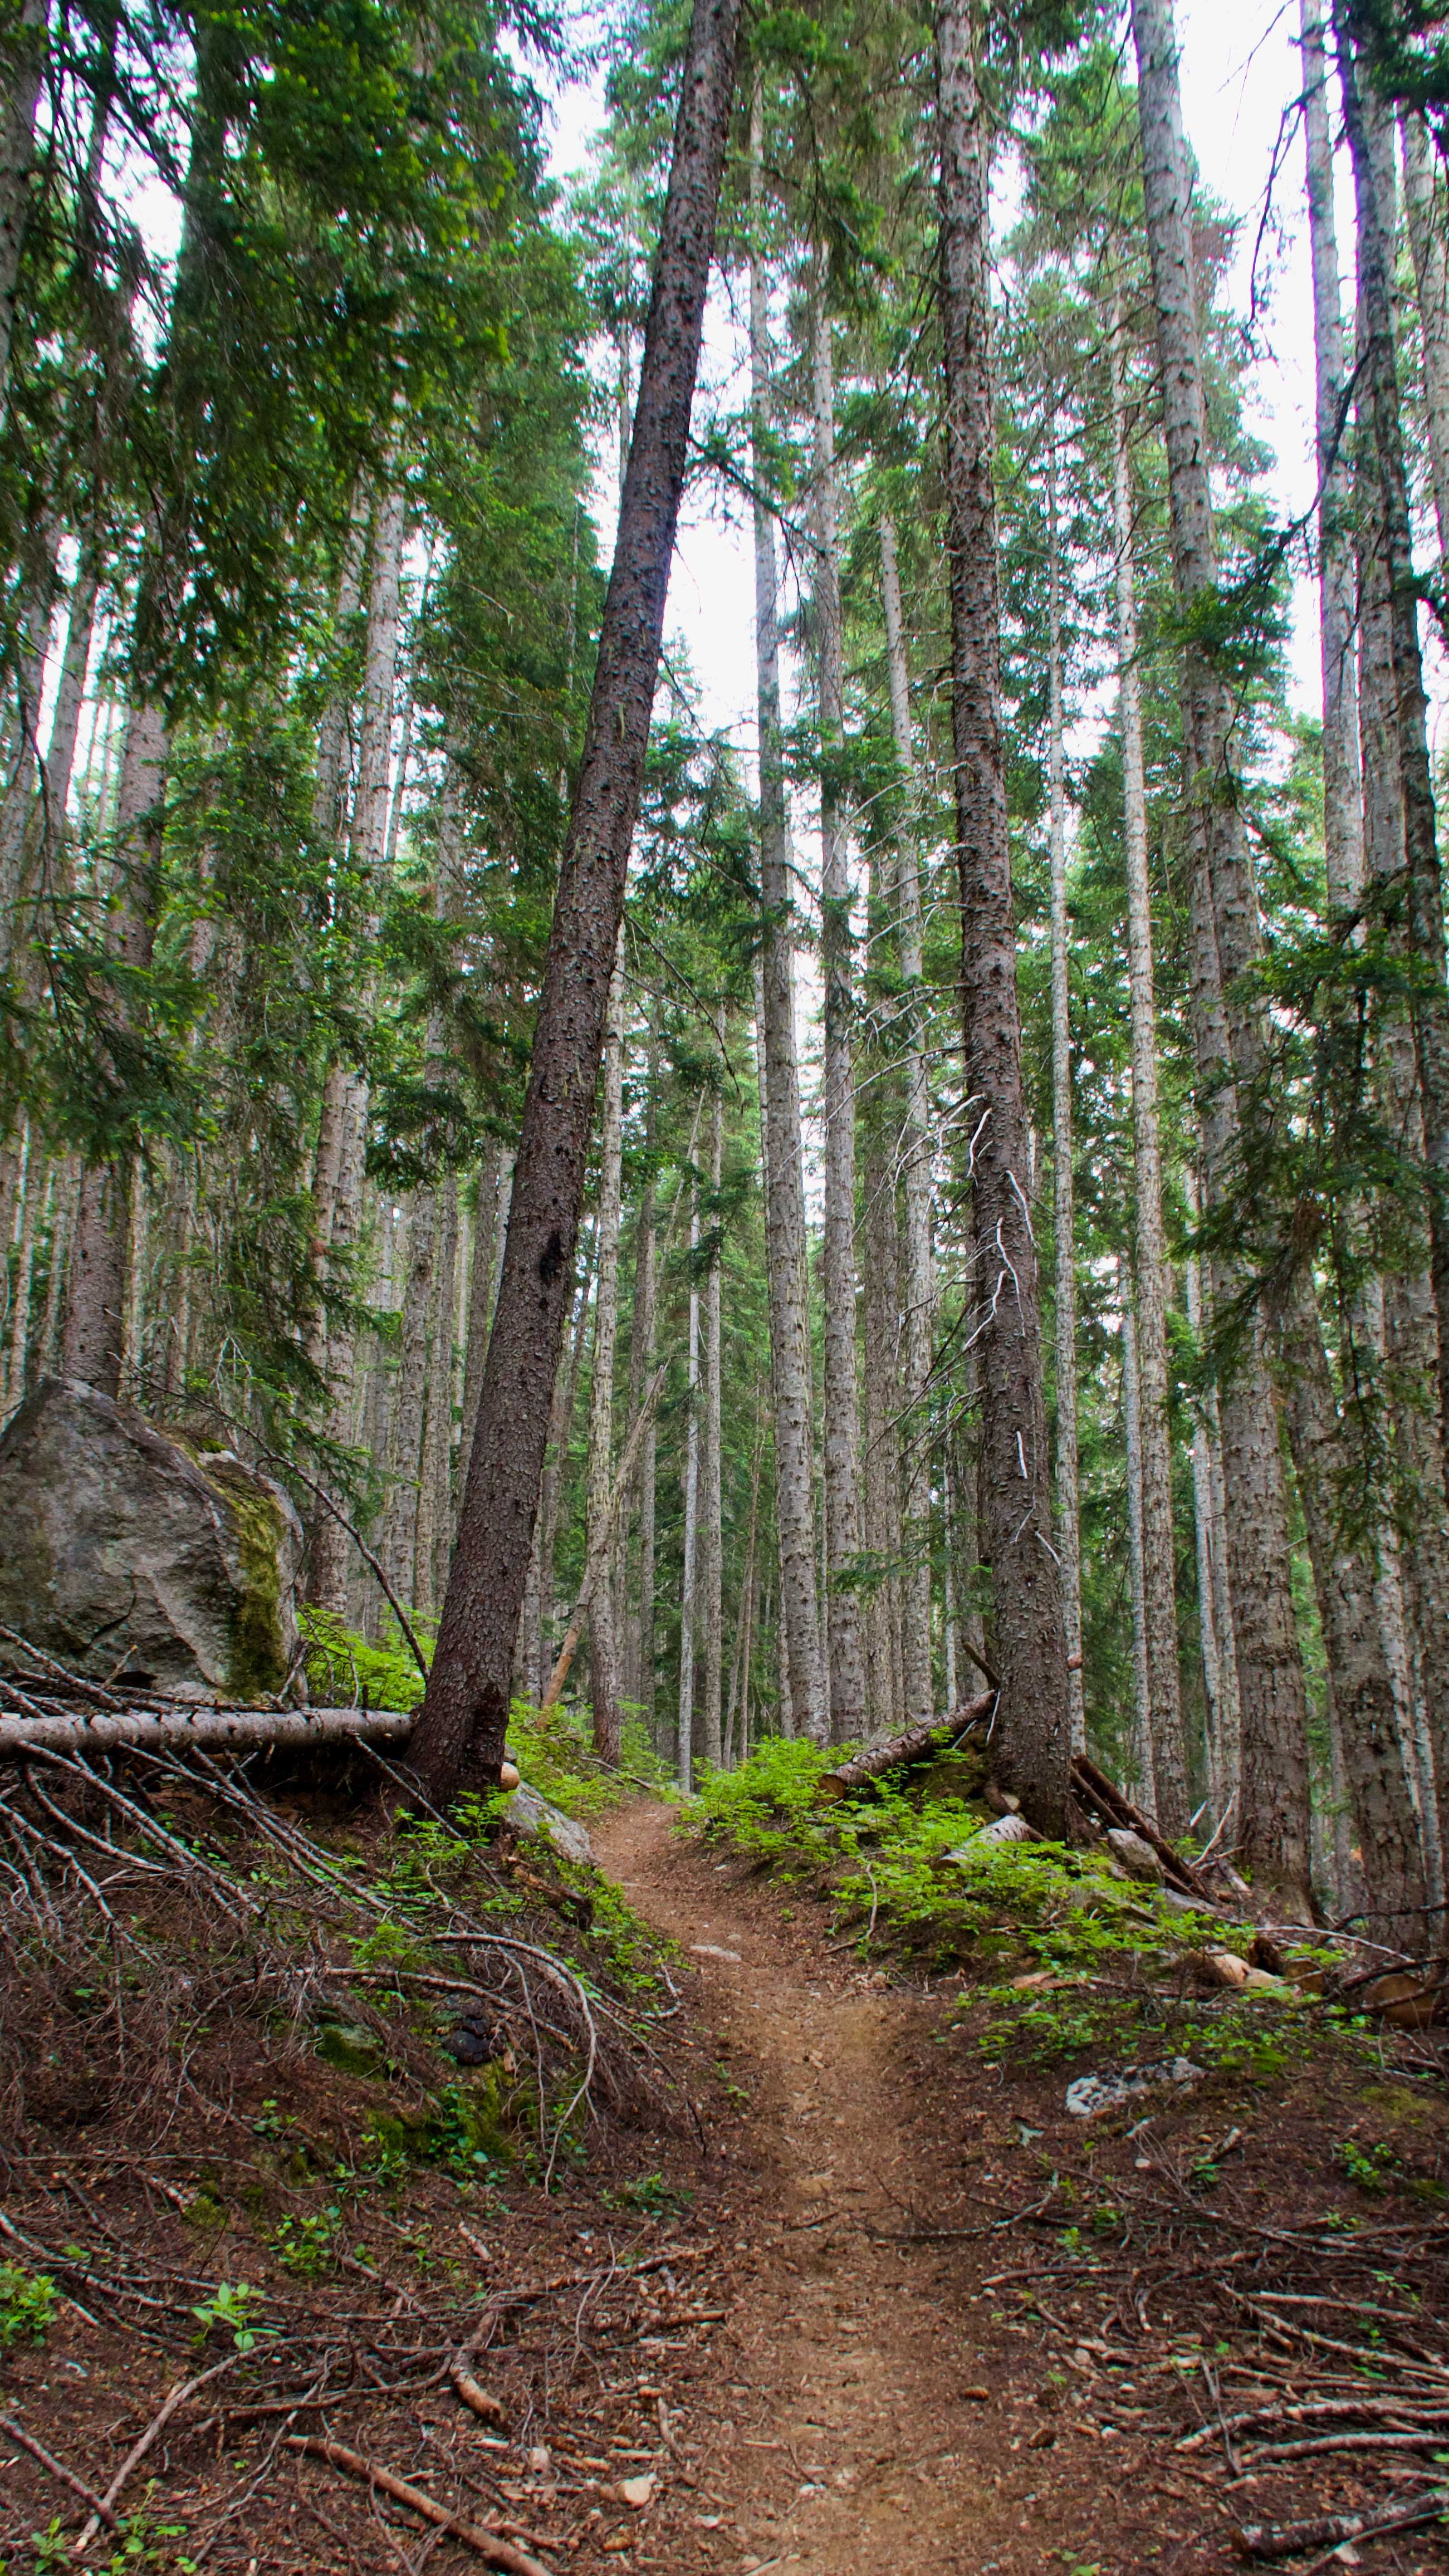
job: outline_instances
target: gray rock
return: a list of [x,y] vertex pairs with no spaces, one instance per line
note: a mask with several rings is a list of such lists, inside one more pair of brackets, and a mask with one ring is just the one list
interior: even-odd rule
[[567,1815],[524,1781],[511,1795],[503,1812],[508,1827],[521,1838],[540,1837],[547,1840],[565,1857],[581,1865],[592,1865],[594,1857],[589,1836],[582,1824]]
[[1090,2119],[1136,2100],[1140,2095],[1166,2084],[1189,2087],[1202,2079],[1204,2070],[1180,2054],[1168,2061],[1115,2074],[1096,2073],[1078,2077],[1066,2088],[1065,2107],[1071,2116]]
[[61,1661],[95,1678],[127,1676],[183,1698],[250,1702],[281,1689],[297,1645],[294,1580],[302,1543],[301,1525],[286,1494],[227,1453],[195,1448],[78,1381],[45,1379],[0,1436],[0,1620]]
[[1130,1877],[1140,1881],[1160,1884],[1163,1877],[1163,1867],[1158,1855],[1146,1840],[1130,1829],[1114,1828],[1109,1831],[1106,1838],[1109,1848]]

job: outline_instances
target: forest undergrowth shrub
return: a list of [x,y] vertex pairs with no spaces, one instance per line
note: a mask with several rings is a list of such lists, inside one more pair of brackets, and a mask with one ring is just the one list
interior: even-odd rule
[[[709,1839],[726,1841],[785,1885],[809,1880],[828,1888],[842,1922],[865,1918],[860,1944],[896,1945],[942,1969],[961,1963],[1085,1978],[1099,1971],[1136,1973],[1136,1964],[1166,1967],[1210,1946],[1244,1948],[1252,1935],[1204,1912],[1181,1912],[1152,1890],[1123,1877],[1105,1854],[1050,1843],[1002,1844],[981,1839],[990,1812],[979,1802],[931,1795],[929,1774],[914,1776],[909,1792],[887,1778],[846,1802],[821,1803],[818,1784],[841,1760],[841,1748],[822,1748],[804,1740],[767,1739],[737,1771],[707,1775],[689,1823]],[[1015,1998],[1023,2014],[1053,2017],[1048,2006]]]

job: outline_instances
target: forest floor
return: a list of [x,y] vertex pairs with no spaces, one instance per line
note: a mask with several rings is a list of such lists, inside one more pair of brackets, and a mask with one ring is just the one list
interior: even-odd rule
[[[1241,2558],[1240,2523],[1362,2511],[1415,2487],[1388,2453],[1344,2451],[1253,2469],[1212,2425],[1232,2359],[1246,2375],[1228,2406],[1324,2405],[1321,2422],[1267,2428],[1374,2443],[1374,2432],[1346,2435],[1316,2383],[1321,2359],[1352,2389],[1353,2372],[1298,2333],[1277,2269],[1320,2201],[1354,2245],[1326,2272],[1310,2250],[1306,2270],[1327,2296],[1308,2313],[1338,2341],[1364,2332],[1333,2310],[1363,2300],[1362,2267],[1405,2290],[1413,2313],[1433,2313],[1409,2279],[1432,2225],[1421,2199],[1391,2210],[1371,2155],[1432,2196],[1446,2139],[1442,2082],[1393,2071],[1383,2050],[1227,2067],[1181,2095],[1172,2087],[1084,2134],[1065,2112],[1063,2075],[963,2060],[957,1993],[870,1970],[748,1861],[679,1834],[669,1810],[638,1801],[596,1829],[596,1849],[635,1907],[689,1957],[730,2083],[735,2116],[717,2151],[728,2178],[720,2231],[732,2248],[709,2293],[728,2302],[707,2388],[694,2382],[688,2440],[699,2511],[675,2521],[662,2559],[673,2576],[794,2569],[802,2576],[877,2576],[910,2565],[970,2576],[1065,2568],[1072,2576],[1193,2575]],[[1444,2566],[1449,2537],[1436,2526],[1294,2553],[1293,2566],[1345,2564],[1412,2575]],[[1093,2205],[1119,2224],[1134,2197],[1148,2221],[1125,2265],[1090,2250]],[[1220,2293],[1233,2274],[1284,2303],[1251,2321],[1255,2353],[1238,2355],[1240,2316]],[[1357,2135],[1365,2189],[1356,2215],[1342,2213],[1345,2149]],[[1183,2208],[1185,2178],[1205,2197],[1225,2169],[1235,2176],[1222,2212]],[[1381,2352],[1366,2357],[1387,2416],[1403,2385]],[[1053,2194],[1093,2165],[1075,2228]],[[1435,2477],[1422,2434],[1414,2463]],[[1181,2452],[1203,2424],[1209,2446]]]
[[[285,1785],[236,1824],[229,1869],[186,1896],[156,1877],[147,1964],[1,1990],[0,2323],[0,2575],[376,2576],[491,2563],[658,2576],[1029,2576],[1206,2576],[1253,2555],[1294,2569],[1443,2570],[1449,2534],[1432,2512],[1449,2451],[1449,2132],[1441,2033],[1389,2031],[1295,1998],[1204,1995],[1163,1915],[1134,1951],[1085,1947],[1022,1977],[1006,1923],[944,1962],[870,1914],[841,1939],[838,1893],[647,1797],[591,1819],[600,1877],[494,1841],[398,1840],[356,1803]],[[479,2063],[457,2054],[457,1973],[493,1940],[534,1978],[496,1981]],[[578,2045],[556,2033],[570,1960],[592,1994],[600,2038],[593,2120],[575,2115]],[[195,1781],[179,1781],[164,1815],[219,1866],[227,1852]],[[1145,2089],[1085,2120],[1066,2105],[1073,2080],[1136,2070]],[[276,1933],[232,1935],[208,1905],[268,1882]],[[121,2528],[76,2554],[85,2497],[113,2493]],[[535,2048],[548,2073],[549,2121],[526,2083]],[[1347,2538],[1352,2522],[1389,2508],[1402,2527]],[[427,2509],[473,2523],[473,2542],[424,2521]]]

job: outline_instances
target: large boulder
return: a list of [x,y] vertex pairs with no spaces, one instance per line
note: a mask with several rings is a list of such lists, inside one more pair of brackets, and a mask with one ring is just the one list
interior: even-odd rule
[[185,1698],[249,1702],[283,1687],[297,1644],[294,1580],[302,1543],[301,1525],[285,1493],[234,1458],[160,1431],[131,1409],[74,1380],[44,1379],[0,1435],[0,1621],[91,1678],[127,1678]]

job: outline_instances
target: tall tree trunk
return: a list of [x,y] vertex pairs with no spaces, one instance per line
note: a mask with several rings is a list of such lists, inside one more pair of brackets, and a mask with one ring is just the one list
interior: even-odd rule
[[[63,1372],[114,1398],[120,1392],[134,1167],[133,1156],[125,1152],[110,1160],[88,1162],[83,1173],[71,1251],[62,1352]],[[115,826],[119,888],[110,941],[117,961],[133,975],[144,971],[151,959],[161,846],[162,811],[169,746],[161,711],[142,700],[131,709],[122,763]]]
[[1333,0],[1345,121],[1354,173],[1363,369],[1369,399],[1379,510],[1377,531],[1386,596],[1404,828],[1404,882],[1396,895],[1410,952],[1418,969],[1413,998],[1414,1035],[1423,1120],[1433,1288],[1438,1325],[1438,1379],[1442,1440],[1449,1445],[1449,996],[1445,989],[1444,912],[1428,746],[1410,512],[1398,394],[1393,309],[1392,128],[1362,79],[1371,66],[1358,41],[1357,13],[1348,0]]
[[1159,1823],[1152,1722],[1151,1684],[1147,1642],[1147,1585],[1142,1494],[1140,1353],[1131,1279],[1125,1263],[1119,1260],[1118,1275],[1122,1314],[1122,1388],[1128,1516],[1130,1582],[1132,1615],[1133,1743],[1137,1774],[1137,1802],[1152,1822]]
[[[1228,1508],[1229,1567],[1241,1706],[1242,1768],[1240,1849],[1287,1910],[1302,1911],[1308,1903],[1309,1825],[1306,1695],[1293,1606],[1286,1494],[1276,1405],[1268,1373],[1261,1313],[1254,1314],[1221,1395]],[[1246,984],[1259,950],[1256,893],[1232,764],[1235,702],[1199,630],[1183,655],[1183,719],[1192,848],[1191,942],[1194,1028],[1210,1203],[1225,1204],[1238,1177],[1243,1090],[1265,1076],[1261,1006]],[[1185,621],[1217,590],[1207,427],[1172,0],[1132,0],[1145,197],[1168,468],[1174,583]],[[1245,1282],[1225,1259],[1214,1279],[1215,1307],[1226,1313]]]
[[[1235,1657],[1226,1566],[1220,1432],[1216,1386],[1208,1384],[1195,1427],[1192,1453],[1200,1645],[1208,1723],[1210,1784],[1221,1812],[1238,1791],[1240,1738]],[[1205,1349],[1208,1337],[1201,1262],[1190,1252],[1185,1267],[1189,1325],[1199,1352]],[[1195,1176],[1189,1164],[1184,1175],[1190,1217],[1195,1227],[1199,1216]]]
[[461,1778],[494,1781],[503,1752],[511,1663],[543,1464],[547,1399],[557,1364],[582,1199],[588,1133],[630,849],[637,818],[674,536],[687,459],[689,424],[734,81],[741,0],[695,0],[616,548],[602,622],[584,751],[571,815],[537,1019],[500,1286],[455,1557],[430,1679],[410,1756],[434,1798],[450,1794]]
[[46,0],[21,0],[0,64],[0,414],[6,405],[19,269],[30,213],[32,173],[35,159],[35,125],[45,59]]
[[431,1615],[444,1588],[451,1535],[452,1434],[455,1345],[458,1293],[459,1207],[457,1175],[449,1171],[441,1182],[435,1228],[434,1280],[430,1312],[426,1416],[420,1463],[412,1600],[420,1611]]
[[1408,107],[1400,117],[1405,204],[1420,323],[1424,401],[1431,483],[1441,559],[1449,553],[1449,267],[1444,238],[1444,210],[1438,195],[1437,157],[1421,112]]
[[930,1524],[930,1448],[925,1410],[929,1393],[936,1303],[931,1214],[931,1118],[924,981],[924,934],[917,810],[918,797],[911,729],[908,662],[901,601],[896,530],[890,515],[881,515],[882,595],[894,748],[904,808],[895,840],[898,968],[901,983],[906,1090],[902,1183],[904,1230],[901,1282],[903,1311],[901,1392],[909,1423],[902,1484],[903,1539],[907,1560],[901,1584],[902,1724],[912,1724],[932,1712]]
[[781,1464],[777,1425],[782,1338],[776,1288],[781,1272],[778,1249],[777,1198],[773,1181],[767,1057],[764,1038],[765,1010],[764,936],[768,935],[767,925],[754,959],[755,1047],[760,1123],[761,1172],[764,1219],[766,1284],[769,1307],[771,1355],[771,1428],[775,1509],[775,1576],[781,1606],[776,1637],[781,1734],[790,1739],[799,1732],[794,1719],[790,1672],[788,1628],[783,1608],[790,1591],[785,1577],[786,1534],[781,1512]]
[[1318,514],[1325,853],[1330,908],[1342,911],[1357,909],[1364,875],[1355,659],[1355,612],[1346,338],[1334,212],[1334,174],[1321,0],[1300,0],[1306,151],[1306,180],[1314,304],[1316,450],[1320,489]]
[[[655,1544],[657,1464],[657,1418],[651,1411],[640,1446],[637,1485],[638,1532],[631,1693],[653,1743],[655,1722]],[[637,1414],[647,1377],[653,1367],[656,1336],[657,1272],[654,1155],[656,1127],[657,1052],[651,1036],[647,1065],[648,1092],[645,1133],[646,1173],[641,1194],[635,1238],[634,1285],[629,1378],[631,1419]]]
[[698,1609],[699,1385],[699,1339],[700,1307],[697,1270],[699,1239],[698,1182],[692,1171],[690,1181],[690,1261],[686,1369],[686,1415],[683,1472],[683,1530],[676,1754],[677,1775],[682,1794],[691,1794],[693,1782],[695,1690]]
[[[598,1544],[610,1513],[613,1485],[613,1393],[618,1324],[619,1249],[622,1205],[622,1115],[624,1028],[623,944],[620,934],[611,976],[602,1065],[595,1317],[587,1473],[586,1544],[591,1552]],[[616,1767],[620,1758],[621,1715],[612,1550],[597,1582],[589,1613],[590,1663],[594,1748],[604,1762]]]
[[[895,1098],[886,1094],[877,1070],[864,1123],[864,1477],[865,1548],[879,1571],[868,1595],[864,1626],[872,1728],[894,1734],[904,1726],[901,1672],[901,1576],[896,1570],[903,1551],[900,1415],[903,1391],[899,1362],[901,1282],[891,1134],[882,1130]],[[908,1443],[925,1437],[914,1424],[907,1433]],[[872,881],[878,876],[873,856]]]
[[[755,477],[754,540],[759,733],[763,993],[761,1011],[768,1145],[765,1157],[767,1245],[775,1425],[776,1509],[781,1561],[781,1622],[788,1660],[788,1690],[793,1729],[824,1742],[830,1729],[826,1676],[822,1654],[815,1556],[811,1379],[799,1087],[794,1014],[791,859],[784,775],[778,651],[777,578],[774,526],[762,493],[768,466],[769,362],[767,294],[763,261],[757,247],[751,255],[750,302],[753,460]],[[752,124],[751,189],[756,242],[760,235],[760,102],[757,84]]]
[[940,296],[946,395],[945,470],[952,632],[952,741],[962,920],[962,983],[967,1090],[979,1107],[971,1172],[982,1358],[983,1513],[992,1574],[994,1638],[1002,1688],[995,1730],[1002,1766],[1039,1830],[1066,1833],[1070,1723],[1060,1577],[1052,1541],[1036,1256],[1030,1213],[1000,701],[1000,629],[989,339],[987,170],[983,110],[977,82],[970,0],[937,0],[936,37],[941,176]]
[[1167,1350],[1168,1263],[1164,1229],[1152,917],[1134,550],[1134,529],[1121,297],[1114,292],[1110,357],[1112,414],[1116,640],[1123,761],[1131,1028],[1134,1189],[1134,1263],[1145,1636],[1157,1819],[1167,1836],[1180,1835],[1189,1822],[1188,1771],[1181,1702],[1176,1607],[1176,1559]]
[[560,1505],[567,1475],[578,1379],[591,1309],[595,1239],[590,1235],[575,1306],[573,1332],[560,1357],[550,1398],[548,1440],[535,1533],[536,1570],[533,1649],[530,1689],[541,1696],[551,1667],[556,1639],[555,1557]]
[[725,1065],[721,1030],[720,1082],[712,1103],[710,1179],[712,1252],[704,1290],[703,1341],[704,1390],[699,1519],[699,1559],[704,1662],[700,1757],[716,1768],[722,1762],[723,1570],[722,1481],[722,1300],[723,1268],[720,1207],[723,1171]]
[[1069,1717],[1073,1752],[1087,1749],[1083,1690],[1076,1333],[1076,1267],[1070,1007],[1070,964],[1064,771],[1064,701],[1062,631],[1062,583],[1059,529],[1057,422],[1053,419],[1049,468],[1048,513],[1049,639],[1049,778],[1053,1146],[1056,1318],[1056,1500],[1068,1673]]
[[829,313],[817,278],[811,312],[814,407],[813,464],[816,556],[813,595],[819,719],[824,1008],[824,1206],[821,1268],[824,1330],[823,1437],[831,1735],[836,1741],[856,1738],[867,1725],[865,1669],[858,1588],[849,1579],[861,1550],[857,1299],[854,1244],[856,1181],[854,1044],[856,1002],[851,870],[839,775],[843,754],[844,647],[839,579],[833,364]]
[[430,1351],[429,1327],[433,1304],[434,1268],[440,1193],[437,1185],[426,1185],[413,1193],[409,1212],[401,1345],[393,1396],[388,1462],[390,1490],[381,1555],[393,1590],[409,1601],[417,1550],[419,1498]]

